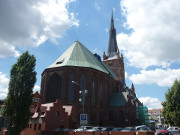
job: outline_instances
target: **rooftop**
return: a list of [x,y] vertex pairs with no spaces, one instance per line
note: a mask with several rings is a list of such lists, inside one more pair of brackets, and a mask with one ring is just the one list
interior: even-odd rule
[[48,67],[49,68],[54,68],[59,67],[70,66],[85,67],[92,68],[105,73],[110,75],[111,77],[116,78],[117,78],[117,75],[108,67],[101,61],[98,60],[85,46],[78,41],[75,41],[74,44],[67,49],[53,64]]

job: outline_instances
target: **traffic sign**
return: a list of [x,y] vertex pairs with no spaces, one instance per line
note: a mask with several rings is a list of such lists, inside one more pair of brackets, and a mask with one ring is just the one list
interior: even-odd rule
[[80,125],[87,125],[87,114],[80,114]]

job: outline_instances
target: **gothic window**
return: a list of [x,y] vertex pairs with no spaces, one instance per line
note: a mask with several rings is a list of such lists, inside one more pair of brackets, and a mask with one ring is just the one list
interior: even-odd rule
[[91,95],[91,99],[92,105],[95,105],[95,81],[94,77],[92,77],[91,82],[91,87],[92,85],[91,91],[92,89]]
[[105,84],[105,96],[107,100],[108,92],[108,80]]
[[81,76],[80,85],[81,86],[80,90],[82,91],[86,89],[86,77],[83,73]]
[[60,76],[58,74],[54,74],[50,79],[48,86],[47,93],[47,102],[54,102],[57,100],[55,99],[60,99],[61,95],[61,82],[62,84]]
[[74,91],[75,85],[71,82],[74,81],[74,73],[72,73],[69,80],[69,85],[68,98],[68,103],[72,103],[74,100],[74,94],[76,93]]
[[102,79],[101,77],[99,88],[99,94],[101,100],[102,98]]

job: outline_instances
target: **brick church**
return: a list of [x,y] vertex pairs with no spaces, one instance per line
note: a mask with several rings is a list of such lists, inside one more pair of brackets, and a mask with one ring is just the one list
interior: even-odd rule
[[[127,87],[125,81],[125,76],[124,61],[123,56],[120,52],[117,45],[116,36],[116,30],[114,26],[113,14],[112,14],[110,27],[109,34],[109,38],[107,54],[103,53],[103,59],[97,54],[93,54],[79,41],[75,41],[57,60],[43,71],[42,75],[40,95],[43,103],[36,112],[44,112],[44,118],[47,108],[43,110],[43,106],[48,106],[49,103],[53,109],[52,103],[56,103],[56,107],[58,103],[59,103],[64,112],[55,111],[47,117],[51,117],[57,116],[58,118],[63,117],[68,117],[66,118],[61,118],[64,120],[55,127],[76,128],[80,126],[80,116],[83,112],[82,102],[78,101],[81,97],[80,91],[88,90],[88,92],[85,97],[84,112],[88,117],[88,125],[97,126],[114,126],[123,127],[137,124],[136,110],[136,106],[142,105],[140,101],[136,97],[134,85],[130,88]],[[60,115],[65,113],[69,115]]]

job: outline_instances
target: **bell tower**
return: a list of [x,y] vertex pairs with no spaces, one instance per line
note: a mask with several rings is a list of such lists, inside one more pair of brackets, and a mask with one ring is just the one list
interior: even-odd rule
[[107,56],[104,51],[103,58],[103,62],[108,66],[117,74],[118,78],[118,80],[122,82],[124,85],[125,83],[125,78],[124,61],[122,53],[121,56],[117,45],[116,34],[116,30],[114,26],[114,23],[113,14],[112,12],[111,21],[109,33],[109,38],[108,47]]

